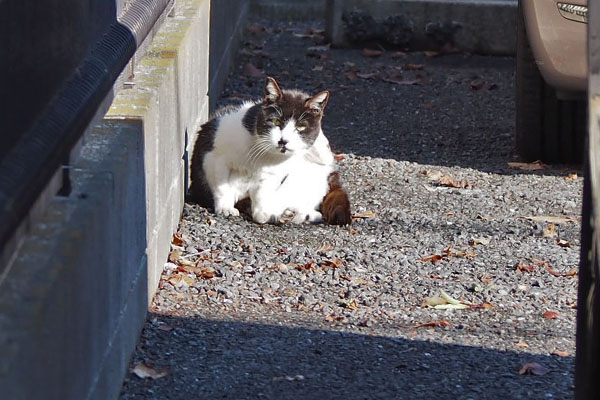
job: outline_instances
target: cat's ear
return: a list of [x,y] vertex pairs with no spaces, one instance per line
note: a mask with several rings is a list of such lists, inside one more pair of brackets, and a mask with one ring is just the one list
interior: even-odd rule
[[275,79],[271,77],[267,77],[267,79],[264,90],[264,103],[273,103],[278,101],[282,97],[282,92],[278,84]]
[[311,98],[307,100],[305,104],[307,108],[311,110],[319,113],[323,112],[324,109],[328,101],[329,97],[329,91],[324,91],[317,94]]

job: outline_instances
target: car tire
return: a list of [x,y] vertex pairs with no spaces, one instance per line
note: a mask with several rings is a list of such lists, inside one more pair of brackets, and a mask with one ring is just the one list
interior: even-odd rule
[[522,10],[519,2],[517,26],[516,72],[516,151],[518,156],[524,161],[534,161],[539,160],[549,163],[580,163],[583,158],[584,145],[587,126],[587,102],[583,100],[563,100],[558,98],[555,89],[546,84],[537,66],[527,38]]

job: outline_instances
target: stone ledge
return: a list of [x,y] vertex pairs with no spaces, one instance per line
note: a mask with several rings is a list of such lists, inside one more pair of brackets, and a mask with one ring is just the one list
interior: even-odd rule
[[[390,18],[404,21],[413,28],[413,38],[408,47],[413,50],[436,50],[436,46],[442,46],[445,42],[449,42],[460,51],[494,55],[514,55],[516,46],[516,26],[517,0],[327,0],[326,34],[334,46],[345,47],[353,45],[349,39],[342,19],[345,12],[360,11],[373,18],[375,26],[365,28],[376,31]],[[375,37],[376,41],[384,41],[386,37]],[[358,27],[349,27],[355,31]],[[374,37],[379,34],[374,31]]]

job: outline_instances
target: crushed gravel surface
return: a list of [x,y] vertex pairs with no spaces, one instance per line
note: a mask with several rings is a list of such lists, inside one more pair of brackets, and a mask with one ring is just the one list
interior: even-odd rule
[[[366,57],[361,49],[326,49],[314,24],[282,24],[260,21],[251,26],[220,102],[224,105],[261,96],[264,79],[259,72],[276,77],[283,88],[298,88],[309,92],[332,91],[324,120],[324,132],[339,155],[338,165],[356,217],[350,228],[321,225],[256,225],[248,217],[221,218],[194,204],[186,204],[178,235],[130,368],[143,364],[167,375],[151,380],[128,372],[121,394],[121,399],[214,398],[241,399],[395,399],[572,399],[575,342],[576,298],[582,180],[576,166],[514,165],[514,86],[513,59],[455,53],[436,55],[420,53],[399,54],[389,50],[376,57]],[[462,309],[429,307],[443,292],[469,306]],[[538,363],[526,374],[522,368],[529,363]]]

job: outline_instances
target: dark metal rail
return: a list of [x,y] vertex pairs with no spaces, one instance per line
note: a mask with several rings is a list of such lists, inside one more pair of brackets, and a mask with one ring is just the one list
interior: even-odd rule
[[[36,201],[51,179],[61,166],[68,161],[70,153],[81,137],[120,74],[161,15],[173,0],[134,0],[126,9],[119,19],[112,24],[32,125],[10,152],[0,163],[0,254],[9,242],[19,226],[27,217]],[[6,266],[0,265],[0,275]]]

